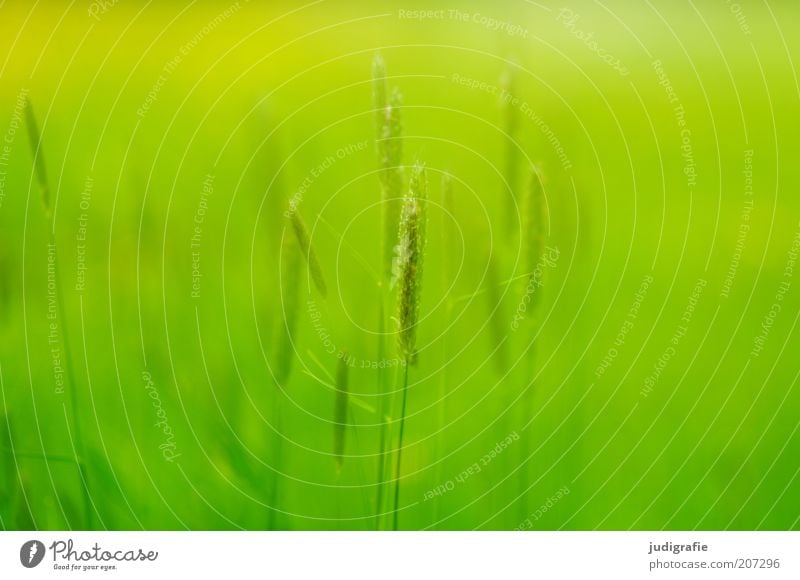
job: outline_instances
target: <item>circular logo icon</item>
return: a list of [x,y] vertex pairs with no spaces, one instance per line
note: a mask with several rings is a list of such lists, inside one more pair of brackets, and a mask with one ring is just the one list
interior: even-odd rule
[[23,566],[27,568],[33,568],[40,564],[45,555],[45,547],[43,543],[37,540],[30,540],[23,544],[20,550],[20,560]]

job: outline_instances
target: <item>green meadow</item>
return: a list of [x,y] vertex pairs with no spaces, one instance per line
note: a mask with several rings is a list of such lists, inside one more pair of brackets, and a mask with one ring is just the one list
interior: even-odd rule
[[800,164],[797,3],[788,1],[571,2],[332,2],[79,2],[6,0],[0,4],[0,520],[3,529],[551,530],[800,528],[800,401],[797,322],[800,315]]

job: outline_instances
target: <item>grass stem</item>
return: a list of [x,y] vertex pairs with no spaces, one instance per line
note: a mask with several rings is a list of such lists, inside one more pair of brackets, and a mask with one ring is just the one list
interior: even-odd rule
[[[385,469],[386,441],[388,429],[388,422],[386,416],[386,383],[385,379],[386,369],[379,368],[377,374],[377,384],[379,403],[379,419],[381,423],[379,438],[378,464],[376,502],[376,529],[380,531],[381,523],[381,517],[385,483]],[[382,361],[385,357],[385,346],[386,340],[384,335],[385,327],[385,294],[382,290],[379,305],[378,361]]]
[[394,499],[393,522],[393,530],[398,531],[399,509],[400,487],[401,478],[402,454],[404,437],[408,384],[408,370],[410,361],[406,360],[404,367],[404,375],[400,421],[396,466],[396,481]]
[[58,314],[61,324],[62,343],[64,351],[65,368],[69,385],[69,402],[75,439],[75,447],[78,456],[75,460],[81,479],[81,486],[87,530],[92,529],[92,507],[88,476],[85,466],[86,451],[78,413],[78,406],[76,390],[77,384],[73,370],[71,350],[67,329],[65,310],[60,281],[58,274],[58,261],[56,250],[55,235],[51,230],[51,243],[54,255],[54,270],[56,282],[56,295]]

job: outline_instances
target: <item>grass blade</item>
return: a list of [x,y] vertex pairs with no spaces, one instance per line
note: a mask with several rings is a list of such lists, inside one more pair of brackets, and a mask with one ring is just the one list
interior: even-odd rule
[[295,237],[286,236],[281,249],[281,262],[284,269],[285,276],[282,280],[283,304],[282,318],[284,324],[278,324],[276,330],[277,336],[276,341],[274,377],[277,385],[283,386],[290,375],[293,361],[295,357],[293,338],[297,323],[300,300],[300,277],[302,262],[302,254]]
[[290,211],[290,218],[295,236],[302,252],[306,259],[309,272],[313,283],[322,297],[325,298],[327,294],[327,288],[318,259],[311,243],[307,227],[297,211]]
[[494,358],[497,370],[502,375],[506,373],[508,368],[508,360],[506,343],[507,319],[504,313],[503,288],[497,269],[497,260],[495,255],[491,254],[488,258],[486,291],[484,295],[486,299],[486,305],[489,315],[488,329],[491,342],[491,346],[495,353]]
[[508,199],[507,208],[507,231],[512,232],[514,228],[516,209],[514,202],[518,194],[519,163],[520,155],[518,141],[518,130],[520,122],[520,111],[513,101],[513,96],[517,90],[516,81],[516,67],[508,65],[501,79],[501,85],[503,97],[501,104],[502,111],[505,149],[503,178],[508,191],[503,191],[502,199]]
[[[77,382],[74,374],[64,302],[63,293],[58,274],[58,263],[56,239],[53,229],[50,229],[50,245],[48,252],[52,253],[52,263],[48,255],[48,266],[52,264],[55,287],[57,322],[60,328],[61,343],[63,347],[63,357],[67,380],[66,388],[69,392],[69,405],[74,437],[75,451],[77,456],[75,460],[79,474],[84,506],[86,529],[92,528],[93,512],[88,475],[85,465],[86,449],[78,413],[77,392]],[[50,190],[42,152],[42,146],[41,137],[29,99],[26,108],[26,122],[34,157],[35,171],[43,192],[43,201],[45,214],[49,219],[51,215],[50,198],[49,194]]]
[[[547,219],[547,211],[542,180],[536,167],[532,167],[529,179],[522,202],[523,248],[523,264],[529,279],[540,266],[539,264],[545,247],[545,231]],[[535,305],[540,293],[536,291],[532,297],[531,308]]]
[[25,108],[26,116],[26,123],[28,131],[29,139],[34,161],[34,167],[38,182],[42,190],[42,201],[47,214],[49,217],[51,212],[50,201],[50,192],[49,185],[44,157],[41,145],[41,136],[30,100],[27,100]]

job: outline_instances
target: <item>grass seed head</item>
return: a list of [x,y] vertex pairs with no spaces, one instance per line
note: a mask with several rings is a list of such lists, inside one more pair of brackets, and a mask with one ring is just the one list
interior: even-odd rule
[[388,276],[391,268],[392,248],[398,228],[397,217],[400,199],[403,195],[402,141],[402,122],[401,113],[403,101],[401,93],[397,87],[388,92],[385,64],[381,56],[376,55],[373,65],[373,96],[376,115],[376,144],[378,156],[383,212],[383,257],[384,271]]
[[373,60],[372,71],[373,101],[376,115],[377,126],[380,134],[385,115],[385,111],[388,105],[388,93],[387,86],[385,62],[380,54],[376,54]]
[[416,357],[416,328],[418,320],[420,296],[426,238],[426,227],[427,219],[426,210],[427,178],[424,167],[418,163],[413,169],[408,195],[404,198],[400,220],[398,242],[398,281],[399,288],[398,303],[399,347],[400,353],[406,361],[413,362]]

